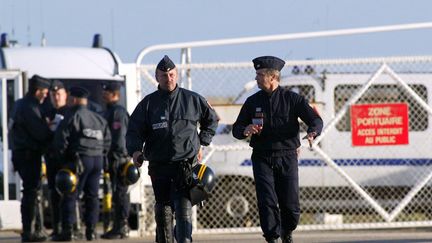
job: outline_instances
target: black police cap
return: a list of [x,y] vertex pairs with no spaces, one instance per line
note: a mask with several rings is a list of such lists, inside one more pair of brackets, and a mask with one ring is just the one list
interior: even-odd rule
[[31,85],[37,88],[45,88],[49,89],[51,85],[51,83],[49,79],[42,77],[38,75],[33,75],[30,79],[30,85]]
[[78,98],[87,98],[90,94],[88,90],[82,87],[75,86],[77,87],[71,87],[69,91],[70,91],[70,96]]
[[106,83],[102,85],[102,89],[106,91],[111,91],[111,92],[120,90],[121,86],[122,85],[118,82],[108,82],[110,83]]
[[173,61],[166,55],[165,55],[158,64],[157,67],[160,71],[167,72],[175,68],[176,67]]
[[63,83],[64,82],[62,82],[58,80],[53,80],[50,88],[52,91],[56,91],[60,89],[65,89],[65,87]]
[[281,71],[285,64],[285,61],[277,57],[271,56],[263,56],[253,59],[254,67],[256,70],[265,68],[274,69],[280,71]]

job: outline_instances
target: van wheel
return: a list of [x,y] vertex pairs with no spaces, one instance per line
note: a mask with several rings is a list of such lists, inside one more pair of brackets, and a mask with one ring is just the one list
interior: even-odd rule
[[205,203],[203,208],[198,211],[198,221],[205,227],[219,228],[240,227],[259,226],[259,219],[256,200],[256,196],[254,183],[252,179],[247,177],[227,176],[219,179],[210,199]]

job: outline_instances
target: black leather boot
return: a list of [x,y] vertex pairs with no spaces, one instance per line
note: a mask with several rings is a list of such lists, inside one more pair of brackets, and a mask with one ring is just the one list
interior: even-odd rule
[[21,235],[21,242],[42,242],[47,240],[47,237],[38,233],[33,233],[26,231],[28,232],[23,232]]
[[96,229],[95,225],[88,225],[87,224],[85,233],[86,239],[87,241],[91,241],[97,239],[96,230]]
[[49,193],[49,200],[51,207],[51,216],[52,228],[53,230],[51,234],[49,235],[52,237],[61,233],[60,211],[59,203],[61,199],[60,195],[54,190],[50,190]]
[[61,232],[61,227],[59,223],[52,223],[52,231],[50,235],[50,237],[54,237],[55,235],[59,235]]
[[273,239],[269,240],[266,240],[267,243],[278,243],[279,242],[278,239]]
[[291,243],[293,242],[292,238],[292,234],[290,233],[282,237],[282,243]]
[[102,235],[101,238],[106,239],[119,239],[128,238],[129,236],[129,228],[127,224],[127,220],[123,220],[119,222],[121,223],[115,223],[114,227],[110,230]]
[[27,192],[23,196],[21,206],[21,212],[23,228],[23,232],[21,235],[21,242],[41,242],[46,241],[47,237],[40,231],[36,231],[36,214],[37,192],[33,190],[34,191]]
[[75,239],[78,240],[84,240],[84,233],[82,232],[82,228],[81,223],[76,222],[78,223],[73,224],[73,234]]
[[52,241],[63,242],[71,241],[74,240],[74,237],[72,229],[72,225],[68,225],[70,224],[66,225],[63,225],[62,228],[62,232],[59,234],[55,235],[52,237]]

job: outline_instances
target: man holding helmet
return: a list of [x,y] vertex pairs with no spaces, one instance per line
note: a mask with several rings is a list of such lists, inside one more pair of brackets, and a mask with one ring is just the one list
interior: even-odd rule
[[85,209],[84,219],[86,227],[86,239],[90,241],[96,239],[96,226],[99,216],[99,201],[98,197],[99,183],[101,172],[103,165],[103,157],[108,152],[111,142],[111,137],[109,129],[104,118],[87,108],[89,92],[85,88],[79,87],[72,87],[69,94],[72,105],[61,122],[55,134],[54,143],[56,149],[65,159],[66,165],[75,173],[79,176],[77,190],[71,193],[63,195],[62,214],[62,233],[57,237],[53,238],[54,241],[71,241],[74,237],[72,233],[72,226],[76,221],[75,209],[78,196],[81,192],[84,192]]
[[[205,99],[197,93],[181,88],[177,85],[178,71],[175,65],[167,55],[157,65],[155,76],[159,84],[158,90],[146,96],[137,106],[131,116],[126,137],[127,149],[137,166],[141,166],[143,157],[149,161],[149,174],[151,179],[156,202],[155,207],[156,233],[156,241],[160,243],[173,242],[173,218],[172,214],[174,209],[176,221],[176,228],[175,232],[178,243],[192,242],[191,200],[189,194],[193,181],[192,168],[196,161],[201,159],[201,145],[208,146],[217,129],[218,118],[214,110]],[[200,133],[196,130],[199,123]]]
[[113,195],[114,211],[114,224],[112,229],[101,236],[103,239],[112,239],[127,238],[129,234],[128,222],[127,220],[129,215],[130,201],[128,191],[128,182],[124,181],[122,177],[127,173],[122,173],[124,165],[128,165],[128,157],[125,140],[126,132],[129,120],[129,115],[124,107],[118,104],[120,97],[120,92],[121,84],[114,81],[103,85],[103,99],[107,106],[107,109],[103,115],[107,121],[111,134],[112,139],[110,149],[103,169],[110,174]]

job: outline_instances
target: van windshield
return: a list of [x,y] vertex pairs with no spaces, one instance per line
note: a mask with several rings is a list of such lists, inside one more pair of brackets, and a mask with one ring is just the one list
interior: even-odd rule
[[106,110],[106,106],[103,101],[102,94],[103,89],[102,88],[103,84],[110,82],[121,82],[120,96],[120,100],[118,104],[126,108],[126,100],[125,81],[100,80],[70,79],[57,79],[63,82],[67,89],[74,86],[79,86],[85,88],[90,91],[89,102],[89,107],[93,110],[98,112],[102,112]]

